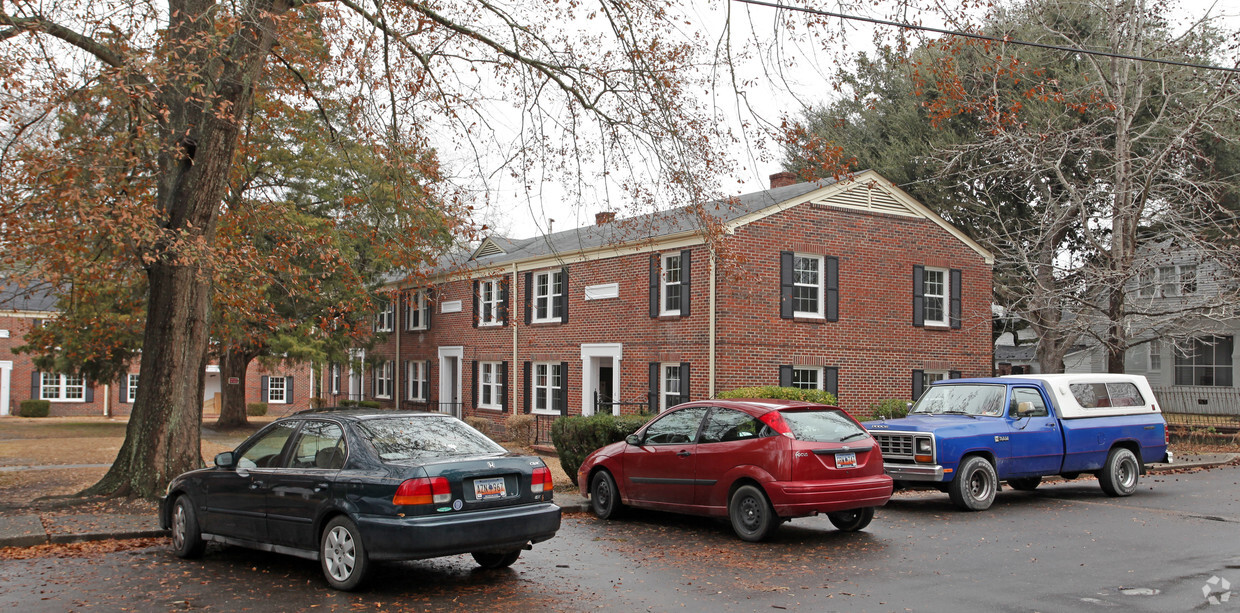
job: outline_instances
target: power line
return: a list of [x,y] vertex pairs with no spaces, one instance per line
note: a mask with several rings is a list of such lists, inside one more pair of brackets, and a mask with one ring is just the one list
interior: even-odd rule
[[1240,73],[1240,68],[1232,68],[1162,59],[1128,55],[1104,51],[1092,50],[1017,40],[1004,37],[997,37],[974,33],[944,29],[867,17],[838,13],[759,0],[733,0],[741,3],[813,14],[817,15],[909,29],[1010,44],[1028,46],[1060,51],[1155,63],[1223,72]]

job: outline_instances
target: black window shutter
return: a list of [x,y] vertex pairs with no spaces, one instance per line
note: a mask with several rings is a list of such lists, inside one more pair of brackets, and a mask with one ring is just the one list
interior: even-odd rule
[[561,362],[559,367],[560,369],[560,378],[561,386],[558,391],[559,401],[559,409],[562,416],[568,415],[568,362]]
[[779,387],[792,387],[792,379],[793,369],[792,365],[779,365]]
[[953,268],[950,272],[950,327],[953,329],[961,329],[961,270]]
[[372,366],[370,370],[371,370],[372,387],[372,398],[379,395],[377,371],[378,366]]
[[413,393],[415,383],[413,378],[409,376],[410,370],[409,365],[411,361],[405,360],[400,363],[401,372],[406,380],[406,387],[403,393],[398,391],[398,394],[402,394],[400,399],[412,399],[414,395]]
[[690,399],[690,364],[687,362],[680,362],[681,391],[679,402],[688,402]]
[[916,402],[923,393],[924,379],[924,370],[913,370],[912,375],[912,400]]
[[533,277],[533,272],[526,272],[524,276],[524,283],[526,291],[524,301],[524,323],[528,325],[532,320],[532,306],[534,290]]
[[88,384],[85,388],[85,402],[89,403],[94,401],[94,391],[93,386]]
[[471,363],[471,394],[474,400],[475,407],[479,404],[481,396],[479,386],[478,360],[473,360]]
[[472,310],[473,314],[472,319],[474,328],[478,327],[481,315],[479,308],[479,281],[475,279],[472,283],[472,299],[473,303]]
[[531,372],[532,366],[530,361],[523,362],[523,388],[524,392],[523,413],[528,414],[532,412],[532,400],[533,394]]
[[924,267],[916,264],[913,268],[913,325],[917,327],[924,327]]
[[428,404],[431,402],[431,376],[432,360],[426,360],[424,365],[422,389],[422,396]]
[[683,250],[681,253],[681,284],[680,282],[681,303],[680,316],[685,317],[690,316],[691,280],[691,250]]
[[268,402],[268,386],[269,378],[266,374],[260,377],[260,395],[259,402]]
[[838,379],[838,367],[824,367],[824,391],[833,394],[836,398],[836,403],[839,404]]
[[423,324],[428,331],[431,327],[431,315],[435,307],[434,303],[432,301],[433,292],[428,288],[425,292],[425,298],[426,308],[423,314],[424,321]]
[[501,400],[500,404],[506,413],[509,407],[508,391],[509,387],[508,368],[508,361],[502,361],[500,364],[501,375],[500,373],[500,390]]
[[559,317],[562,323],[568,323],[568,306],[569,286],[568,267],[561,268],[561,294],[557,299],[555,305],[555,311],[554,316]]
[[827,321],[839,321],[839,316],[838,312],[839,300],[838,258],[833,256],[828,256],[824,257],[825,267],[825,317]]
[[500,292],[498,312],[498,317],[502,325],[508,325],[509,303],[509,279],[506,275],[500,282]]
[[286,383],[285,398],[285,402],[292,403],[294,398],[294,376],[288,376],[284,378]]
[[40,382],[41,374],[38,370],[31,373],[31,399],[41,399],[41,389]]
[[653,413],[659,412],[660,404],[659,405],[660,389],[660,362],[651,362],[649,365],[649,378],[648,397],[649,411]]
[[649,316],[656,319],[659,316],[660,272],[660,256],[652,253],[650,262],[649,299]]
[[118,400],[119,403],[128,403],[129,383],[129,375],[126,373],[121,375],[120,386],[120,392]]
[[793,290],[794,286],[793,275],[793,262],[794,255],[792,251],[782,251],[780,254],[780,317],[784,319],[789,319],[793,318],[794,307],[793,300]]
[[957,379],[961,378],[961,371],[955,370],[951,370],[953,371],[949,371],[948,378],[951,379]]

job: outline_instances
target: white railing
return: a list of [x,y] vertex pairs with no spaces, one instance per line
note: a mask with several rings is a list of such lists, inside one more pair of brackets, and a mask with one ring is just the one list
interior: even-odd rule
[[1240,388],[1208,386],[1163,386],[1152,388],[1155,395],[1164,413],[1231,416],[1240,417]]

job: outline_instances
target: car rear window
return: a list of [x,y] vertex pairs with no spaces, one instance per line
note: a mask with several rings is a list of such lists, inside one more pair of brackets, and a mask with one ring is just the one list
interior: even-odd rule
[[418,460],[442,457],[486,455],[506,453],[505,449],[465,423],[449,417],[394,417],[364,420],[358,426],[359,432],[374,448],[380,459],[385,461]]
[[822,410],[788,410],[779,412],[792,431],[797,440],[813,442],[842,442],[859,439],[868,434],[865,430],[840,410],[826,409]]

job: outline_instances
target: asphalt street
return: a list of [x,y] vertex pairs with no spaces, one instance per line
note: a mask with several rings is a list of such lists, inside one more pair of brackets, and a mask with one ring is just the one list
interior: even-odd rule
[[950,506],[946,495],[930,492],[899,495],[881,510],[866,532],[852,534],[835,531],[825,518],[798,519],[781,527],[772,541],[753,545],[737,540],[726,525],[709,519],[636,511],[623,521],[601,521],[587,515],[567,515],[559,536],[526,552],[510,570],[482,571],[466,556],[379,566],[366,591],[351,595],[327,589],[316,563],[275,554],[212,546],[204,559],[184,562],[162,548],[73,557],[0,562],[0,609],[25,611],[218,610],[238,611],[345,610],[440,611],[976,611],[1240,611],[1240,468],[1232,466],[1186,474],[1146,475],[1133,497],[1115,499],[1104,496],[1093,479],[1044,485],[1033,493],[1004,489],[988,512],[962,513]]

